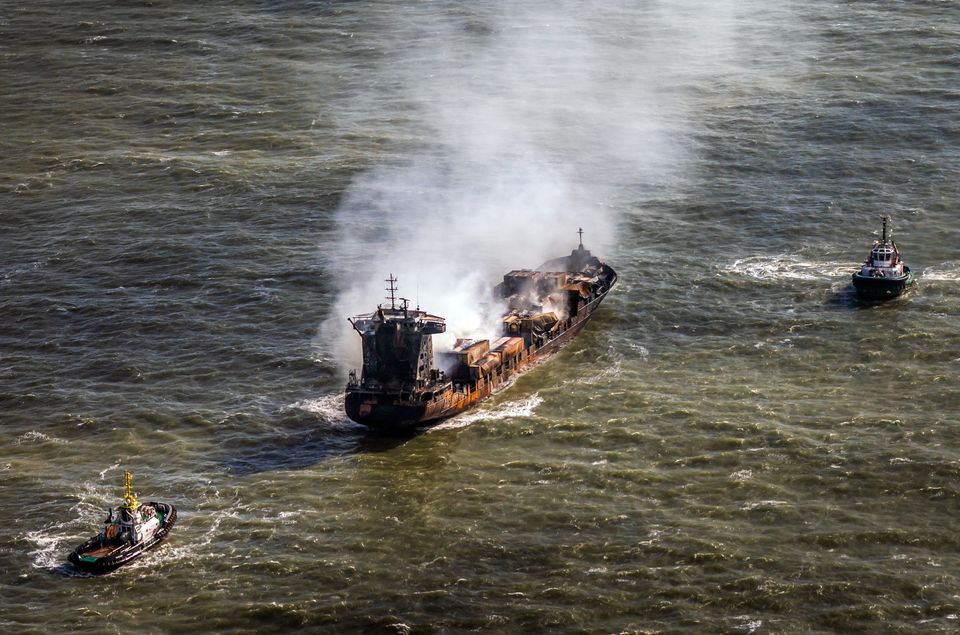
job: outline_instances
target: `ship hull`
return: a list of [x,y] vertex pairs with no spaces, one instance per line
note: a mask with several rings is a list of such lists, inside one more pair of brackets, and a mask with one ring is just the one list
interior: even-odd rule
[[905,275],[900,277],[881,277],[865,276],[857,272],[852,275],[853,284],[859,296],[865,298],[878,300],[894,298],[902,294],[913,281],[913,276],[908,267],[904,267]]
[[[540,347],[532,347],[525,352],[519,364],[508,374],[478,383],[475,389],[459,390],[448,384],[441,388],[434,388],[417,395],[348,389],[345,398],[345,412],[353,421],[383,432],[400,432],[433,425],[464,412],[511,385],[516,379],[561,350],[584,328],[596,310],[616,283],[618,276],[610,269],[611,278],[604,291],[589,303],[581,308],[576,318],[561,332]],[[417,399],[422,395],[429,395],[429,399]]]
[[348,417],[354,421],[373,428],[401,428],[414,427],[426,420],[429,403],[407,400],[400,393],[381,393],[357,390],[348,392],[345,398],[345,411]]

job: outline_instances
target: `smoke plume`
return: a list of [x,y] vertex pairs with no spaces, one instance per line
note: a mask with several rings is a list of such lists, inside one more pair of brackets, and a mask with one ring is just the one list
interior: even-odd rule
[[379,47],[376,65],[363,69],[365,89],[357,95],[354,120],[376,120],[385,139],[383,160],[354,180],[339,208],[334,267],[339,295],[330,319],[321,329],[326,343],[338,342],[333,354],[345,364],[357,365],[360,345],[344,318],[372,310],[383,301],[388,273],[398,276],[401,295],[431,313],[446,317],[451,334],[476,335],[486,327],[479,303],[489,300],[489,289],[510,269],[530,268],[577,247],[577,228],[583,226],[585,246],[601,257],[615,244],[616,211],[634,202],[638,188],[681,178],[687,147],[684,130],[688,106],[684,97],[691,67],[702,73],[732,54],[727,3],[677,2],[668,10],[660,3],[486,2],[482,3],[422,3],[391,9],[364,34]]

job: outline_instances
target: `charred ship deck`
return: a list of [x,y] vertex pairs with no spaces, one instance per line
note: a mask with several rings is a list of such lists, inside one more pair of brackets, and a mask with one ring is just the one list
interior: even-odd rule
[[373,313],[355,316],[349,320],[362,339],[363,364],[360,376],[351,371],[345,394],[345,412],[353,421],[374,428],[394,431],[428,425],[463,412],[511,383],[514,379],[570,342],[583,327],[617,281],[616,272],[585,249],[582,243],[570,255],[545,262],[534,270],[515,270],[505,275],[503,282],[496,286],[495,293],[508,306],[501,318],[502,333],[495,339],[458,340],[452,350],[433,354],[432,335],[446,331],[444,318],[409,308],[405,299],[398,308],[393,276],[389,278],[390,308],[379,307]]

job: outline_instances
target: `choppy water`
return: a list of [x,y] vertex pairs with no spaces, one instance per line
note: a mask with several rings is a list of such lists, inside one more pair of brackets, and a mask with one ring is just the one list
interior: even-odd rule
[[[242,2],[238,3],[38,2],[0,5],[0,587],[2,632],[336,632],[951,633],[960,630],[959,484],[960,236],[960,7],[953,1],[878,2],[710,3]],[[343,331],[345,316],[378,303],[381,276],[399,270],[427,310],[448,314],[464,303],[443,273],[487,279],[569,249],[581,224],[587,244],[619,270],[622,282],[571,348],[480,408],[407,440],[375,438],[343,417],[341,392],[358,341]],[[100,579],[77,574],[64,560],[120,496],[123,469],[132,469],[141,496],[174,502],[181,518],[168,543],[130,567]],[[860,304],[848,279],[878,229],[880,213],[892,213],[897,242],[919,277],[909,295],[883,305]]]

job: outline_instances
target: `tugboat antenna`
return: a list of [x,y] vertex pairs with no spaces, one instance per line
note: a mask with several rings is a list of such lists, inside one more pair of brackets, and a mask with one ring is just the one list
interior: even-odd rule
[[579,243],[579,248],[583,248],[582,238],[583,232],[582,227],[580,227],[579,229],[578,227]]
[[396,288],[395,284],[398,280],[391,273],[386,281],[390,284],[386,290],[390,292],[389,298],[391,302],[391,310],[396,310],[395,302],[396,298],[395,296]]

